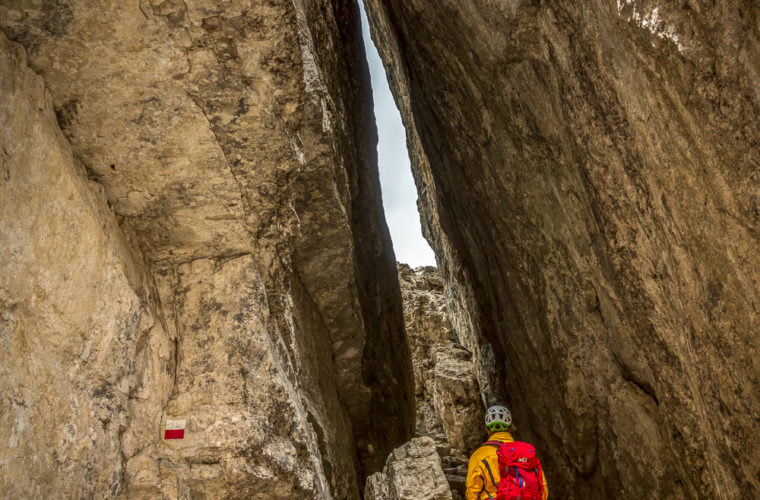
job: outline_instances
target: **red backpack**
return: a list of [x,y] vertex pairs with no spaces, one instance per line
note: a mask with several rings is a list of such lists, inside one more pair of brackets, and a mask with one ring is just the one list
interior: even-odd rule
[[[535,449],[531,444],[519,441],[504,443],[496,441],[487,441],[484,445],[498,446],[498,458],[500,478],[496,500],[543,500],[543,484],[542,480],[543,474],[540,462],[536,456]],[[489,467],[488,471],[491,476],[491,480],[495,483]]]

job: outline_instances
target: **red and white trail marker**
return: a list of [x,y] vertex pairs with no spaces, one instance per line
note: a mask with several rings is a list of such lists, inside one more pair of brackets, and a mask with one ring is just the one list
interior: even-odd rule
[[173,439],[184,439],[185,426],[186,420],[167,420],[165,427],[164,440]]

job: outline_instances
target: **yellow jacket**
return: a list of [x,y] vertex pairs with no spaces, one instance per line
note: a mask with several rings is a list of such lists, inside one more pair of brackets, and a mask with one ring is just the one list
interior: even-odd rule
[[[496,497],[500,476],[498,462],[497,450],[496,446],[486,445],[477,449],[472,455],[469,462],[468,471],[468,475],[466,483],[466,500],[487,500],[489,493],[494,500]],[[497,432],[490,435],[488,441],[510,442],[515,441],[509,432]],[[548,496],[548,488],[545,476],[546,475],[542,474],[543,490],[543,499],[547,500]],[[486,460],[497,484],[494,484],[482,460]]]

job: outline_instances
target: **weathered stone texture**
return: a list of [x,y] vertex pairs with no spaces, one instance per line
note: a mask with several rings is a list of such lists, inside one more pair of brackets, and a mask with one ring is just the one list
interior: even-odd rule
[[484,410],[471,353],[456,345],[450,345],[445,348],[436,350],[433,361],[434,367],[432,386],[433,405],[445,431],[448,443],[452,447],[467,454],[471,452],[481,444],[486,436],[484,425]]
[[[433,267],[421,267],[414,270],[405,264],[398,264],[399,277],[404,305],[405,326],[411,349],[415,381],[415,395],[417,410],[416,435],[432,438],[435,442],[444,475],[449,484],[454,499],[463,498],[465,481],[467,474],[467,456],[486,438],[483,402],[471,353],[457,342],[457,336],[452,328],[449,309],[444,296],[444,282],[438,270]],[[387,498],[387,478],[379,476],[365,486],[373,490],[378,489],[377,498]]]
[[538,445],[553,489],[561,498],[746,498],[760,495],[760,379],[760,256],[758,196],[760,189],[760,14],[754,2],[564,1],[531,2],[367,0],[370,22],[406,125],[423,215],[423,229],[432,243],[448,287],[461,340],[473,352],[486,401],[506,400],[525,438]]
[[431,267],[411,268],[405,264],[399,264],[399,278],[404,306],[405,326],[411,349],[415,380],[415,391],[417,410],[416,435],[432,437],[439,445],[467,454],[483,441],[485,434],[483,421],[484,411],[479,385],[476,376],[471,353],[458,343],[449,318],[449,312],[444,295],[444,283],[438,269]]
[[437,343],[453,342],[457,340],[457,336],[452,326],[444,294],[444,281],[436,267],[423,267],[412,269],[408,264],[398,263],[399,280],[404,306],[405,329],[408,335],[415,338],[423,337]]
[[[170,388],[171,379],[164,369],[172,350],[160,339],[164,333],[156,307],[155,292],[140,256],[133,253],[112,212],[108,209],[101,188],[88,179],[56,123],[52,101],[42,79],[26,66],[25,50],[0,34],[0,217],[0,471],[0,495],[7,498],[93,497],[115,495],[122,487],[124,432],[130,423],[145,427],[136,447],[145,443],[148,421],[131,411],[131,399],[138,392],[142,379],[151,378],[151,390]],[[162,396],[146,396],[148,407]]]
[[[4,42],[2,160],[2,342],[18,347],[4,351],[2,414],[3,429],[34,437],[21,453],[22,440],[11,439],[19,476],[3,474],[0,494],[64,491],[66,495],[189,498],[358,497],[360,476],[381,465],[389,452],[412,435],[414,419],[413,382],[392,250],[380,203],[368,77],[360,42],[357,4],[349,0],[277,1],[132,0],[104,5],[62,0],[42,2],[0,1],[0,30],[24,48]],[[174,416],[187,418],[187,437],[180,442],[162,440],[163,423]]]
[[[335,477],[325,478],[318,441],[314,438],[308,411],[321,415],[327,412],[306,406],[310,398],[304,398],[288,376],[294,367],[283,365],[278,355],[286,346],[274,345],[264,283],[250,254],[227,260],[197,259],[173,269],[157,269],[162,302],[172,312],[168,318],[177,330],[177,364],[171,396],[163,411],[162,424],[168,419],[185,419],[188,423],[186,439],[166,441],[141,450],[129,463],[129,496],[168,494],[181,497],[204,498],[284,498],[295,496],[325,498],[331,493],[326,478],[335,481],[333,493],[342,498],[353,497],[350,487],[355,481],[350,452],[350,426],[341,412],[335,410],[338,401],[334,388],[324,396],[333,411],[327,432],[339,431],[338,443],[332,434],[327,437],[330,449],[343,451],[340,460],[326,461],[335,465]],[[315,350],[313,356],[325,358],[326,352]],[[172,297],[163,295],[173,290]]]
[[440,458],[436,450],[435,442],[430,437],[417,437],[398,448],[389,456],[385,467],[382,472],[376,473],[369,477],[365,489],[364,496],[365,500],[452,500],[452,495],[442,470]]

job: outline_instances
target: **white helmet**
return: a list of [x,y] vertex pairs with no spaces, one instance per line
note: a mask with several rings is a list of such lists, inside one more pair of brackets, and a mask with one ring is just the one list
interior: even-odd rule
[[511,413],[505,406],[499,405],[494,405],[488,409],[485,415],[485,422],[486,426],[491,432],[504,431],[508,430],[512,422]]

